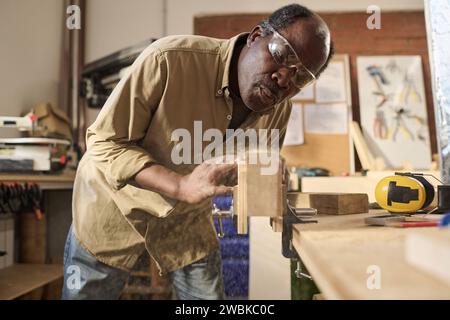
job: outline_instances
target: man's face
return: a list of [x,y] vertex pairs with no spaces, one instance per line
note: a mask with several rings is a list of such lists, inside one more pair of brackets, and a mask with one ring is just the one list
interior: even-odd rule
[[[267,46],[274,35],[262,36],[261,29],[257,26],[249,36],[245,53],[240,57],[238,71],[239,86],[241,97],[248,108],[259,113],[270,109],[275,105],[286,99],[291,97],[300,91],[293,81],[295,69],[286,67],[278,64],[274,59]],[[318,28],[325,28],[327,35],[329,33],[325,23],[320,18],[316,18],[301,19],[288,26],[286,29],[278,31],[292,46],[303,65],[315,75],[316,75],[327,59],[329,52],[329,35],[327,40],[317,36]]]

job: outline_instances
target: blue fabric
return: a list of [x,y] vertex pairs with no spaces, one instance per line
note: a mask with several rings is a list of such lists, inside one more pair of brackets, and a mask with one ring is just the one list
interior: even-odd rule
[[212,202],[217,209],[222,210],[230,210],[231,206],[232,208],[233,200],[233,196],[231,195],[219,195],[221,196],[217,196],[212,199]]
[[[236,227],[233,221],[233,219],[226,217],[222,219],[222,227],[224,234],[225,232],[225,237],[236,237],[234,236],[243,237],[249,237],[246,235],[239,235],[238,236]],[[215,226],[217,233],[219,229],[218,226],[218,220],[216,217],[214,220],[214,221]],[[248,228],[250,228],[250,226],[248,223]]]
[[248,237],[236,236],[234,237],[225,237],[220,240],[220,244],[222,255],[222,259],[233,258],[237,258],[244,259],[248,260],[249,256],[249,241]]
[[[221,254],[223,261],[223,279],[226,297],[226,299],[232,299],[236,298],[243,299],[248,298],[249,274],[249,235],[238,235],[232,219],[226,218],[222,220],[225,237],[220,239]],[[218,230],[218,226],[217,219],[213,219],[217,230]],[[247,225],[250,229],[250,224]]]
[[225,287],[225,291],[228,298],[238,297],[243,298],[248,297],[249,275],[249,261],[246,259],[235,259],[229,258],[223,260],[223,274]]
[[[92,255],[84,249],[74,235],[71,226],[67,238],[64,253],[64,281],[62,295],[62,300],[113,300],[119,298],[129,276],[128,272],[117,269],[100,262]],[[170,275],[175,293],[177,298],[183,300],[206,300],[223,299],[224,295],[222,271],[222,264],[220,252],[216,251],[210,255],[190,265],[171,273]]]
[[100,262],[92,255],[83,248],[74,235],[71,227],[66,242],[64,254],[64,281],[62,295],[62,300],[114,300],[119,298],[125,285],[129,275],[127,272],[114,268]]

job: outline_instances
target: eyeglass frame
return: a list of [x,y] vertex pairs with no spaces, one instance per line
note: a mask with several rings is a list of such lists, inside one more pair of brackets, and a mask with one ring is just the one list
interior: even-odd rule
[[269,47],[270,43],[270,41],[269,40],[268,46],[268,50],[272,57],[278,65],[280,65],[289,68],[295,67],[297,73],[298,71],[298,66],[296,65],[300,65],[311,75],[312,79],[312,80],[302,87],[300,87],[294,84],[297,88],[302,89],[314,83],[317,79],[315,75],[304,65],[298,56],[296,52],[288,40],[275,30],[275,28],[269,24],[267,24],[270,30],[273,34],[272,36],[274,35],[282,39],[283,41],[294,54],[298,62],[295,64],[290,65],[286,65],[278,63],[272,52]]

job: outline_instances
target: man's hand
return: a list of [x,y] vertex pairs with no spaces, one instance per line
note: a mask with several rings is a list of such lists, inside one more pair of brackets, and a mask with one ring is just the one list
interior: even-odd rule
[[178,191],[178,199],[185,202],[192,204],[198,203],[212,196],[224,194],[232,192],[232,187],[221,184],[225,176],[231,174],[236,171],[237,165],[235,164],[216,164],[210,161],[205,161],[205,162],[196,167],[192,173],[182,177],[180,180]]
[[174,199],[192,204],[198,203],[208,198],[213,196],[232,192],[232,187],[223,184],[227,177],[231,177],[236,174],[236,163],[228,164],[215,163],[214,160],[208,160],[196,167],[190,174],[183,176],[159,164],[154,164],[142,170],[136,175],[132,184],[137,184],[138,187],[156,192]]

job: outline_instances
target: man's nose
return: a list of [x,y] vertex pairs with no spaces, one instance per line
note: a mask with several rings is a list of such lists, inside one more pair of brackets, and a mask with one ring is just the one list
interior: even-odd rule
[[289,89],[292,75],[293,76],[294,71],[287,67],[281,67],[273,74],[272,79],[276,81],[279,87],[283,89]]

